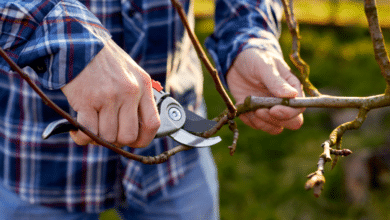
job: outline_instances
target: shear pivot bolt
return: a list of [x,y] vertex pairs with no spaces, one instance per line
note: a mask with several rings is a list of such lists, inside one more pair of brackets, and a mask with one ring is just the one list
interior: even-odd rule
[[173,107],[169,109],[168,112],[170,118],[175,121],[179,121],[181,118],[181,113],[179,109],[175,107]]

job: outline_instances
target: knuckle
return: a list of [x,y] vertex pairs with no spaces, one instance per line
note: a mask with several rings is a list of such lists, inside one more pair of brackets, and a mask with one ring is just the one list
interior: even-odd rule
[[143,76],[141,78],[143,83],[146,84],[150,84],[151,78],[149,74],[144,73],[140,75]]
[[100,100],[109,100],[111,101],[116,100],[119,95],[118,93],[118,89],[116,87],[112,87],[104,86],[103,87],[99,89],[98,95],[97,99]]
[[132,95],[138,94],[140,89],[140,87],[139,83],[132,82],[128,82],[127,84],[123,86],[123,90],[122,91],[127,94]]
[[153,118],[149,120],[148,126],[149,130],[156,131],[158,130],[161,124],[161,121],[159,117],[153,117]]
[[140,83],[142,86],[143,90],[147,91],[148,90],[152,87],[151,82],[151,77],[147,74],[142,74],[140,78]]

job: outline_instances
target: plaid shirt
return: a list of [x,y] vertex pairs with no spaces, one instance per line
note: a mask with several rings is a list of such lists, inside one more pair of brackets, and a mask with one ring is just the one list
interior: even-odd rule
[[[202,78],[200,64],[180,21],[169,0],[114,0],[96,1],[56,0],[10,1],[0,0],[0,45],[15,62],[20,65],[48,96],[62,108],[75,115],[59,88],[77,76],[82,70],[104,46],[104,42],[111,37],[119,45],[155,79],[160,81],[171,94],[184,105],[199,113],[204,112],[202,106]],[[122,194],[139,206],[145,206],[150,197],[166,193],[166,186],[177,184],[182,176],[197,163],[199,151],[195,149],[180,153],[170,158],[167,163],[156,165],[146,165],[126,159],[103,147],[94,145],[78,146],[70,138],[68,134],[59,135],[48,140],[41,140],[41,133],[48,123],[59,118],[57,114],[43,103],[36,93],[8,66],[4,60],[0,58],[0,163],[0,182],[7,188],[17,193],[24,201],[66,209],[71,212],[82,211],[93,213],[99,212],[120,202]],[[247,1],[241,0],[222,0],[217,2],[216,19],[216,31],[207,41],[210,53],[216,61],[218,70],[224,75],[237,54],[245,48],[253,47],[280,52],[277,41],[280,26],[281,6],[279,2],[270,0]],[[173,140],[166,138],[154,140],[149,147],[141,149],[126,149],[134,153],[144,155],[156,155],[175,146]],[[192,24],[194,20],[190,1],[182,0]]]

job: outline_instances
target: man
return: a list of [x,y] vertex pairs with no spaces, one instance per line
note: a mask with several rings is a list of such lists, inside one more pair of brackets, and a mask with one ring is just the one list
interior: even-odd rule
[[[169,138],[153,139],[160,124],[152,93],[150,78],[157,80],[183,105],[200,114],[204,113],[202,98],[202,80],[200,64],[178,17],[169,0],[92,1],[61,0],[11,1],[0,0],[0,45],[39,85],[50,98],[77,117],[79,122],[101,137],[136,154],[147,155],[156,155],[173,147],[174,143]],[[67,135],[60,135],[45,141],[40,138],[41,132],[48,123],[59,118],[52,110],[45,106],[31,88],[1,59],[0,64],[1,137],[0,142],[0,209],[4,219],[96,219],[101,211],[114,206],[123,219],[218,219],[218,187],[215,168],[209,149],[194,149],[172,156],[167,163],[156,165],[145,165],[121,157],[109,150],[91,143],[91,139],[81,132],[71,132],[71,138]],[[280,1],[266,0],[260,1],[222,0],[216,3],[216,30],[206,43],[222,77],[239,104],[248,95],[287,97],[303,96],[300,84],[283,60],[277,40],[280,31],[281,5]],[[241,119],[250,126],[277,135],[284,129],[298,129],[303,123],[302,110],[276,106],[270,109],[263,109],[243,115]],[[192,3],[185,0],[183,4],[193,25]],[[127,202],[122,203],[123,194]]]

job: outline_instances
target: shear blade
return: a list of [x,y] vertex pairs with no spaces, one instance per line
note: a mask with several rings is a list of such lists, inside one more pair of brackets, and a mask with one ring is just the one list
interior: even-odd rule
[[186,114],[186,120],[184,126],[181,128],[191,133],[201,133],[211,129],[213,127],[218,123],[215,121],[208,120],[186,109],[184,109]]
[[52,135],[69,132],[69,131],[74,130],[78,130],[78,128],[74,126],[66,119],[62,119],[60,120],[54,121],[49,124],[45,129],[42,134],[42,138],[45,139],[46,139],[52,136]]
[[169,135],[170,137],[179,143],[187,146],[194,147],[208,147],[216,144],[220,142],[221,140],[220,136],[216,137],[205,138],[194,135],[182,129],[179,129],[179,130]]

